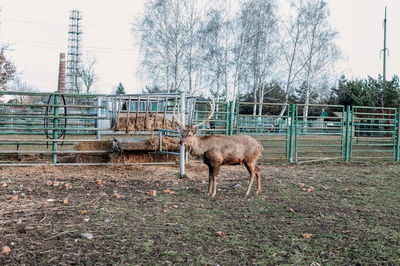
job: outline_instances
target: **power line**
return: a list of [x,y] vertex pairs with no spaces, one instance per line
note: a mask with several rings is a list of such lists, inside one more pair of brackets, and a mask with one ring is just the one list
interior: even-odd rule
[[[12,41],[12,45],[26,46],[39,47],[48,48],[52,48],[65,49],[66,45],[54,43],[40,42],[34,42],[28,41],[18,40],[13,42]],[[83,50],[94,50],[102,52],[102,51],[107,52],[111,52],[130,53],[136,53],[140,50],[138,49],[130,49],[118,48],[106,47],[90,46],[86,46],[85,44],[84,48],[86,48]]]
[[[3,22],[19,23],[28,24],[34,24],[52,26],[59,26],[66,27],[67,29],[68,25],[67,24],[55,23],[46,22],[36,21],[21,20],[13,19],[2,19]],[[129,27],[125,28],[119,27],[112,27],[94,26],[83,26],[83,28],[101,29],[104,30],[120,30],[122,31],[129,30]]]

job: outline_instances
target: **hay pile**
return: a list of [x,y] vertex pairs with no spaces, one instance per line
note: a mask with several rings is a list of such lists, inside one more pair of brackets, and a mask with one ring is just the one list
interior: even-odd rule
[[179,156],[177,155],[173,155],[148,152],[139,151],[135,151],[135,152],[130,151],[128,152],[116,153],[110,154],[110,162],[113,163],[136,163],[157,162],[179,162]]
[[[162,150],[165,151],[171,151],[178,152],[180,148],[179,141],[179,140],[180,139],[166,136],[163,136],[162,139]],[[147,142],[147,143],[154,151],[159,150],[159,137],[152,137],[145,141]]]
[[[149,150],[145,151],[131,151],[113,152],[113,140],[105,141],[97,141],[83,142],[75,144],[75,149],[81,151],[111,151],[106,154],[76,154],[75,162],[80,163],[105,163],[109,162],[114,163],[132,163],[136,162],[140,163],[149,162],[178,162],[180,157],[176,155],[162,154],[153,152],[159,150],[159,138],[155,136],[144,141]],[[162,149],[165,151],[179,151],[179,139],[165,136],[163,136]]]
[[96,141],[80,142],[75,144],[75,150],[84,151],[93,151],[104,150],[102,151],[108,150],[112,150],[113,146],[113,142],[112,140],[109,140],[105,141]]
[[[74,145],[75,146],[75,150],[80,151],[111,151],[113,147],[113,142],[114,141],[111,140],[107,141],[99,141],[81,142]],[[81,154],[77,153],[75,157],[75,162],[78,163],[102,163],[109,162],[110,160],[110,154]]]
[[[172,121],[166,118],[165,119],[159,114],[155,121],[155,114],[150,112],[147,116],[144,114],[140,114],[136,117],[135,113],[129,114],[129,119],[127,119],[127,116],[123,114],[119,117],[118,127],[114,127],[114,131],[124,131],[128,132],[143,131],[153,131],[158,128],[166,129],[175,130],[178,125],[176,122],[172,123]],[[164,124],[163,122],[164,119]]]

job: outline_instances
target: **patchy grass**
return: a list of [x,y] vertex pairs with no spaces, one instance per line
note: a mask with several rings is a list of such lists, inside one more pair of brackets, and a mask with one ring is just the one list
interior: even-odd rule
[[[335,164],[326,162],[321,164],[263,166],[263,192],[258,196],[253,195],[244,199],[248,179],[245,167],[224,167],[218,185],[219,190],[215,199],[206,198],[208,170],[200,164],[190,164],[187,170],[189,179],[176,179],[177,168],[170,167],[55,167],[3,168],[0,173],[0,183],[7,183],[7,188],[0,187],[0,247],[9,246],[12,251],[7,254],[0,254],[0,265],[29,264],[43,265],[66,264],[216,264],[225,265],[248,264],[381,264],[400,264],[400,168],[394,164],[379,165],[365,164]],[[60,181],[60,186],[45,186],[45,180]],[[79,235],[89,232],[94,236],[92,240],[84,239]],[[314,186],[315,191],[305,192],[298,184],[303,183],[306,189]],[[152,189],[157,189],[157,196],[151,197],[145,194]],[[171,189],[176,194],[162,194],[162,189]],[[96,184],[95,179],[102,179],[104,188]],[[11,201],[12,195],[20,195],[17,201]],[[113,196],[117,191],[122,197],[117,199]],[[62,204],[63,199],[69,199],[69,205]],[[312,234],[311,238],[304,238],[301,234]],[[65,190],[65,184],[71,184],[71,189]],[[45,207],[44,200],[53,199]],[[219,230],[224,236],[216,236]]]

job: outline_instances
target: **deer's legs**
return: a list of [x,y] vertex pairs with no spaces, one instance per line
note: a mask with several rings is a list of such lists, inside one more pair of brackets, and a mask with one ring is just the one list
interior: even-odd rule
[[211,197],[215,197],[216,195],[216,179],[218,174],[219,174],[220,167],[221,166],[217,165],[215,166],[214,167],[213,178],[213,182],[212,193]]
[[213,189],[214,177],[213,179],[214,173],[214,169],[210,164],[209,166],[209,179],[208,194],[206,195],[210,196],[212,195]]
[[[256,167],[254,163],[245,163],[245,165],[250,174],[250,181],[247,189],[246,194],[245,196],[247,197],[250,193],[252,185],[254,181],[255,173],[255,167]],[[257,190],[258,192],[258,189]]]
[[256,194],[259,194],[261,190],[261,170],[256,164],[255,167],[257,179],[257,189]]

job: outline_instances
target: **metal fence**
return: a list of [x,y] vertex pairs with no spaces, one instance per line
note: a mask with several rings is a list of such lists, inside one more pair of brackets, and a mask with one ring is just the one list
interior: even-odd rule
[[[70,163],[77,154],[87,154],[100,155],[111,152],[112,147],[96,150],[91,149],[81,150],[74,148],[80,143],[108,140],[119,135],[156,135],[171,134],[176,136],[176,119],[173,113],[181,104],[181,94],[139,94],[123,95],[2,92],[9,100],[0,104],[0,165],[6,165],[21,162],[50,162],[54,164]],[[399,161],[399,111],[395,108],[355,106],[351,108],[339,105],[292,105],[277,103],[228,102],[217,102],[213,118],[200,128],[199,134],[221,134],[225,135],[246,134],[251,135],[260,140],[264,147],[262,160],[282,160],[290,162],[303,162],[325,160],[386,160]],[[185,101],[184,122],[189,125],[198,123],[206,119],[210,111],[210,101],[202,100],[189,95],[184,97]]]
[[399,125],[398,120],[399,115],[397,109],[393,108],[377,108],[369,107],[356,106],[352,107],[350,143],[349,159],[359,159],[363,160],[368,159],[377,159],[394,160],[399,161],[399,145],[398,141],[399,137],[398,130]]
[[[108,140],[117,135],[125,135],[154,134],[154,129],[167,129],[176,128],[176,121],[174,121],[173,110],[180,102],[180,94],[145,94],[123,95],[85,94],[41,93],[27,92],[14,92],[6,91],[1,93],[4,102],[0,102],[0,165],[26,165],[48,163],[49,161],[53,164],[75,164],[76,155],[95,155],[100,156],[112,152],[112,146],[106,145],[101,149],[91,149],[89,144],[98,141]],[[186,100],[188,104],[187,118],[191,119],[191,107],[195,98],[188,95]],[[80,149],[76,145],[85,144],[90,148]],[[123,127],[120,123],[125,123]]]

